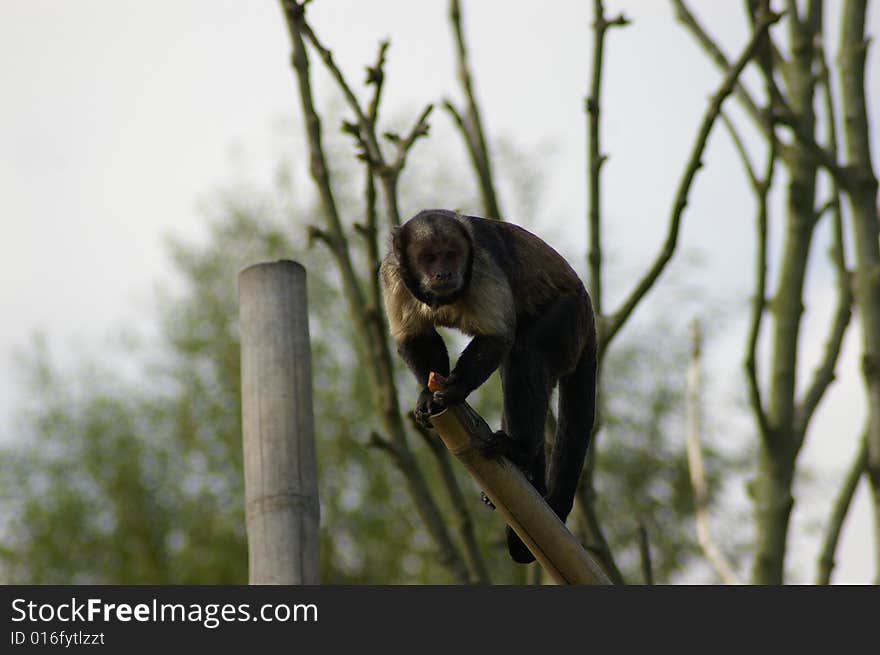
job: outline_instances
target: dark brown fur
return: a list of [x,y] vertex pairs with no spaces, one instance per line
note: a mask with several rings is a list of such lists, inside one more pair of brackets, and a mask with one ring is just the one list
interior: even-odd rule
[[[570,510],[589,441],[595,407],[596,333],[590,298],[576,273],[558,253],[538,237],[513,224],[462,215],[444,210],[423,210],[393,234],[392,245],[380,269],[391,332],[401,354],[422,387],[415,413],[422,422],[448,404],[462,401],[500,366],[504,396],[504,413],[498,449],[521,465],[558,515],[564,520]],[[542,433],[552,390],[558,383],[560,388],[558,429],[549,470],[546,476]],[[435,326],[452,327],[474,337],[450,373],[447,350]],[[513,532],[508,532],[508,545],[515,560],[525,562],[534,559]],[[448,377],[445,391],[432,394],[427,389],[427,376],[432,370]]]

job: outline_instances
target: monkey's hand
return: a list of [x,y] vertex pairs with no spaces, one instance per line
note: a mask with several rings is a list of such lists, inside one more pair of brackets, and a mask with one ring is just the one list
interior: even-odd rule
[[433,414],[436,414],[445,409],[445,405],[441,405],[434,400],[434,393],[427,389],[423,389],[420,393],[414,411],[415,418],[419,424],[426,428],[433,428],[429,417]]
[[433,371],[429,376],[428,388],[422,390],[419,396],[414,413],[418,422],[425,427],[431,427],[430,416],[439,413],[452,404],[463,402],[467,394],[467,390],[456,378],[454,373],[445,378]]
[[453,371],[445,380],[440,388],[436,389],[433,393],[433,397],[434,403],[442,409],[450,405],[462,403],[470,392],[470,390],[459,377]]

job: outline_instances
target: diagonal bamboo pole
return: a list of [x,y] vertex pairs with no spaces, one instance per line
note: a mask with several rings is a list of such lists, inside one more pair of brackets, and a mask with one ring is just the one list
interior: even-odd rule
[[513,529],[547,572],[559,584],[586,585],[611,585],[610,579],[560,520],[518,468],[503,457],[488,458],[481,451],[478,445],[487,443],[492,436],[492,431],[483,419],[466,402],[451,407],[431,417],[432,423],[445,445],[480,486],[509,526]]

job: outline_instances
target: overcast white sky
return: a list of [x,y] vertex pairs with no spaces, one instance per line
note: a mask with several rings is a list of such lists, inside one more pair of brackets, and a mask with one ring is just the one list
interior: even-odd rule
[[[147,318],[153,284],[169,274],[163,239],[169,234],[198,234],[205,221],[197,206],[231,178],[230,152],[244,152],[258,167],[278,151],[272,125],[299,114],[284,20],[276,3],[211,0],[0,0],[0,207],[5,237],[0,242],[0,298],[6,319],[0,323],[0,427],[6,432],[20,395],[12,353],[38,328],[48,334],[55,351],[96,344],[126,320]],[[719,75],[675,21],[668,1],[607,2],[609,14],[624,10],[635,24],[610,34],[606,51],[603,139],[611,158],[603,173],[605,214],[616,268],[631,277],[644,267],[664,231],[672,197],[707,98],[719,84]],[[574,0],[545,2],[482,0],[463,4],[477,87],[490,136],[507,135],[526,147],[552,145],[547,221],[554,222],[547,239],[576,258],[585,252],[585,120],[583,110],[589,67],[591,3]],[[425,103],[458,94],[445,0],[316,0],[310,8],[312,24],[353,82],[359,84],[380,38],[391,37],[385,100],[391,113],[417,112]],[[732,316],[709,344],[710,411],[729,415],[741,388],[740,361],[744,332],[743,312],[752,280],[752,200],[728,138],[719,130],[713,137],[686,214],[681,244],[704,255],[703,286],[714,298],[727,297]],[[851,329],[838,381],[818,414],[803,454],[828,493],[799,499],[792,533],[794,582],[813,579],[817,538],[806,533],[811,521],[825,519],[836,482],[855,450],[864,410],[856,362],[858,333]],[[862,484],[840,548],[836,582],[865,583],[874,577],[866,486]],[[803,371],[811,371],[821,346],[833,294],[825,258],[819,255],[811,272]],[[748,36],[740,0],[702,2],[701,16],[732,57]],[[869,51],[874,153],[878,153],[877,46]],[[412,157],[431,157],[431,139],[418,144]],[[317,74],[317,98],[328,98],[329,84]],[[874,6],[868,32],[880,35],[880,20]],[[750,438],[748,420],[741,417],[736,438]],[[831,14],[830,51],[835,52],[836,22]],[[633,280],[617,279],[613,285],[625,290]],[[693,317],[682,314],[679,329]],[[436,111],[434,123],[447,119]]]

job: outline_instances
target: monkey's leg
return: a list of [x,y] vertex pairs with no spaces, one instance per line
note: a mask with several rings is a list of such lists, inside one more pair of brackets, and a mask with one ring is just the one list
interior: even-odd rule
[[[587,321],[589,307],[582,296],[564,296],[548,304],[521,325],[514,347],[502,368],[502,380],[504,387],[504,413],[503,428],[515,442],[528,452],[530,469],[538,482],[534,485],[543,493],[545,476],[544,461],[544,429],[552,389],[561,377],[576,370],[591,326]],[[539,460],[542,466],[535,466]]]
[[[525,470],[533,485],[542,496],[546,494],[544,442],[543,430],[549,405],[552,384],[538,351],[530,349],[527,342],[516,345],[502,367],[502,384],[504,392],[504,408],[502,428],[519,450],[526,453],[525,461],[519,463]],[[534,556],[512,530],[507,526],[507,540],[509,552],[515,562],[528,563],[534,560]]]
[[549,469],[549,486],[548,503],[561,520],[565,521],[572,508],[574,498],[588,448],[595,415],[596,371],[596,358],[594,349],[588,345],[573,372],[561,378],[559,384],[558,420],[556,436]]
[[540,493],[544,494],[546,490],[545,480],[544,427],[552,389],[552,383],[541,360],[528,350],[516,346],[502,367],[502,383],[504,402],[501,434],[496,436],[508,443],[503,447],[507,456],[524,470],[532,483]]

